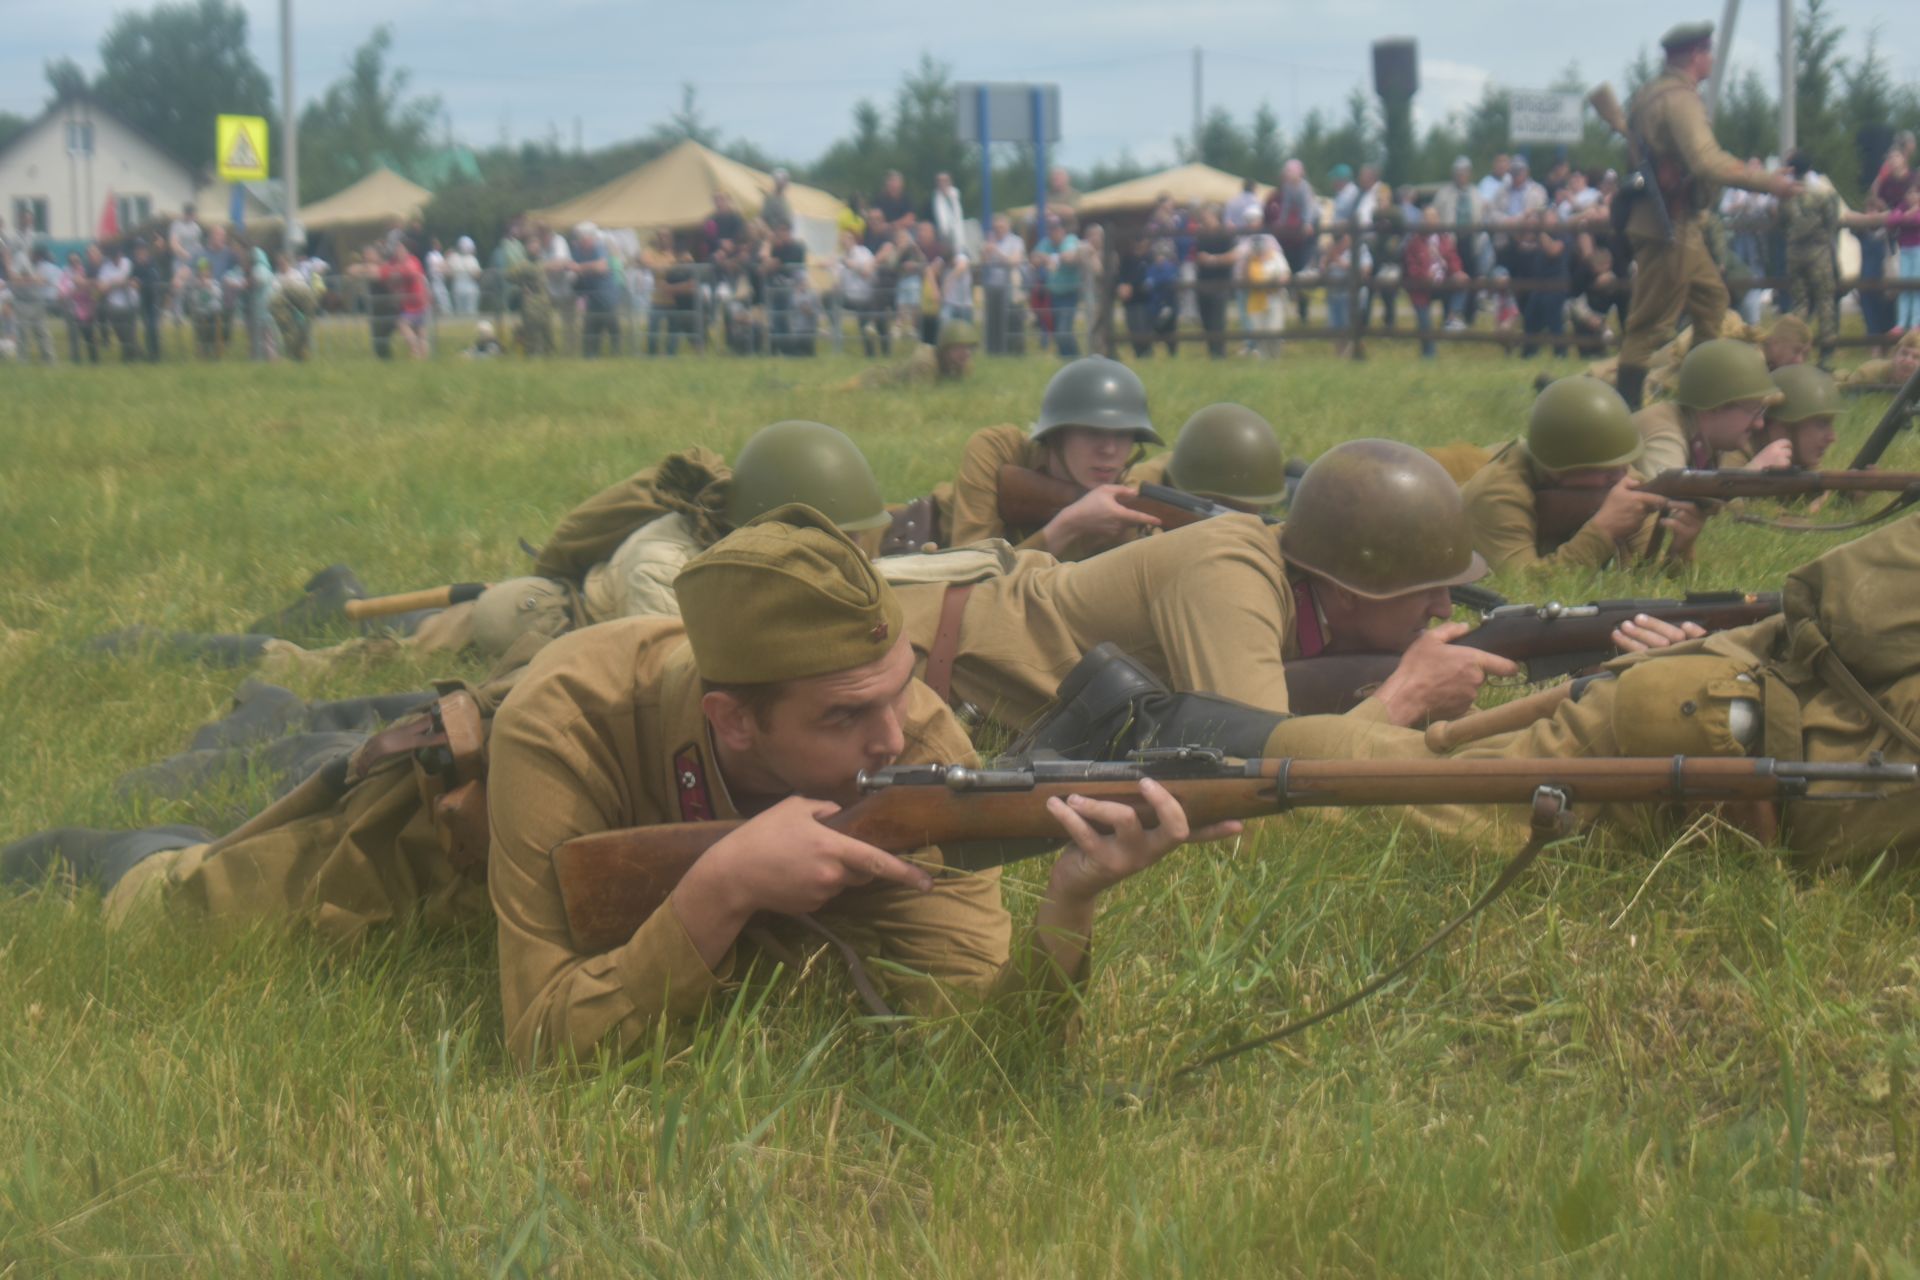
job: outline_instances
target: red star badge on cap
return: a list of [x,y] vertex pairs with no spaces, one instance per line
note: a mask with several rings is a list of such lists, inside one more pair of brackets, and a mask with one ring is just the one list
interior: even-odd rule
[[870,638],[877,643],[886,641],[889,635],[889,624],[884,620],[874,624],[870,631]]

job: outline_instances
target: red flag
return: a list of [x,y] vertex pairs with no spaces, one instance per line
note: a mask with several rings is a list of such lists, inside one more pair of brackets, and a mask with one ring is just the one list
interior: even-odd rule
[[116,202],[110,189],[99,220],[96,238],[103,241],[115,239],[120,235],[120,229]]

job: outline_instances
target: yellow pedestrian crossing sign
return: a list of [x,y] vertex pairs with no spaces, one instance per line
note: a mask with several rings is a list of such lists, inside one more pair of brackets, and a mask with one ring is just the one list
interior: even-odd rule
[[266,119],[261,117],[229,115],[221,115],[217,117],[216,138],[216,153],[219,179],[226,182],[264,180],[268,175],[268,129]]

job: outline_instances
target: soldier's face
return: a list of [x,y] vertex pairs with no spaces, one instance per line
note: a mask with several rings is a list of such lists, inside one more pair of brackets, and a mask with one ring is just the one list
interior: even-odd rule
[[1832,418],[1822,417],[1791,424],[1769,424],[1769,435],[1777,433],[1791,441],[1793,453],[1793,465],[1805,470],[1817,470],[1837,437]]
[[904,727],[915,657],[907,638],[902,634],[884,658],[841,672],[789,682],[779,699],[756,715],[726,693],[711,692],[702,700],[732,786],[763,796],[779,798],[794,794],[846,804],[857,798],[856,774],[892,764],[905,749]]
[[1920,368],[1920,347],[1902,346],[1895,351],[1892,357],[1892,366],[1896,381],[1903,383],[1912,376],[1915,371]]
[[1699,411],[1696,418],[1697,432],[1710,448],[1717,450],[1739,447],[1761,422],[1766,408],[1766,401],[1755,399],[1732,402],[1715,409]]
[[1054,455],[1057,470],[1064,470],[1066,474],[1056,476],[1087,488],[1117,482],[1134,447],[1132,439],[1119,433],[1071,426],[1060,431],[1060,444]]
[[1402,653],[1431,623],[1451,618],[1452,606],[1449,590],[1441,586],[1379,600],[1370,600],[1337,587],[1319,595],[1338,651]]
[[1788,338],[1768,339],[1761,346],[1770,369],[1775,370],[1792,365],[1804,363],[1809,355],[1809,344]]

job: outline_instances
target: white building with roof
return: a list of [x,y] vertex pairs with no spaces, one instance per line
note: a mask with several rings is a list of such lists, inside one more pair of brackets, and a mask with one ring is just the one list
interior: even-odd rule
[[109,196],[114,200],[121,228],[135,227],[160,214],[174,215],[195,198],[199,185],[193,170],[144,137],[137,129],[83,94],[58,102],[0,150],[0,206],[10,230],[24,227],[30,214],[34,230],[55,241],[78,241],[94,237]]

